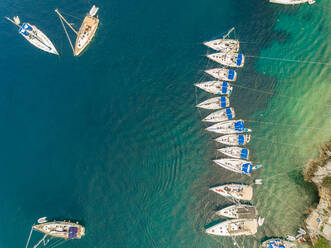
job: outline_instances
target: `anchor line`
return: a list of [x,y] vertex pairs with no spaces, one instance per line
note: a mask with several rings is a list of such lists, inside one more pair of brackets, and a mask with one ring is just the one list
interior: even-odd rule
[[318,64],[322,65],[331,66],[331,63],[327,62],[311,61],[300,60],[290,59],[277,58],[269,57],[259,56],[249,55],[245,55],[246,57],[257,58],[271,60],[279,61],[290,62],[302,63],[311,64]]
[[63,27],[69,42],[73,52],[74,52],[74,48],[72,44],[71,40],[65,26],[63,22],[62,18],[59,18]]
[[25,248],[27,248],[29,244],[31,236],[32,236],[33,228],[31,228],[29,236],[26,244]]
[[324,130],[326,129],[321,128],[305,126],[301,126],[294,124],[283,124],[271,122],[268,122],[256,120],[246,120],[247,122],[251,122],[258,123],[274,125],[278,126],[289,127],[295,127],[307,129]]

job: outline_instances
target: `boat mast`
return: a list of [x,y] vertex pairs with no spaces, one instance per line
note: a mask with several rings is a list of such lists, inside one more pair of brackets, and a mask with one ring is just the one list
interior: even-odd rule
[[55,11],[64,22],[71,28],[74,33],[78,36],[78,32],[74,29],[68,21],[59,13],[58,9],[55,9]]

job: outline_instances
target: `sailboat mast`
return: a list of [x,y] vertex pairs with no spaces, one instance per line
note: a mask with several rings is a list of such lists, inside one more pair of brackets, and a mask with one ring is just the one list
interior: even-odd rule
[[55,9],[55,11],[64,22],[71,28],[74,33],[78,36],[78,32],[74,29],[68,21],[59,13],[58,9]]

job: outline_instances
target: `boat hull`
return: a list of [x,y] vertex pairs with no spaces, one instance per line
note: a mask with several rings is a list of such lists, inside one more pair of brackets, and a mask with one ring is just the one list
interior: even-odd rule
[[220,236],[246,236],[253,235],[257,233],[257,230],[258,224],[256,219],[239,219],[235,220],[230,220],[222,222],[207,229],[206,228],[206,233],[213,235]]
[[231,120],[234,118],[235,118],[235,112],[233,108],[227,108],[225,109],[219,110],[210,114],[203,119],[202,121],[206,122],[217,123],[215,122],[220,122],[224,121]]
[[99,18],[93,17],[88,14],[84,19],[82,24],[79,30],[76,41],[75,46],[74,52],[74,56],[77,56],[81,54],[85,48],[86,48],[93,38],[98,27],[99,22]]
[[221,167],[230,171],[241,174],[250,176],[252,171],[253,167],[252,163],[249,161],[238,159],[217,159],[219,160],[214,160],[214,164],[215,163]]
[[217,51],[230,52],[238,52],[239,50],[240,44],[238,40],[230,39],[215,39],[217,40],[206,41],[208,42],[203,42],[204,45],[213,49]]
[[36,47],[46,52],[58,55],[58,53],[55,47],[48,37],[41,31],[35,26],[28,23],[23,23],[21,28],[19,29],[19,33],[29,42]]
[[35,225],[32,227],[33,229],[46,234],[53,237],[67,239],[78,239],[82,238],[85,234],[85,228],[81,225],[74,223],[62,221],[54,221],[52,222],[48,222],[40,224]]
[[218,149],[218,151],[225,155],[233,158],[249,160],[249,150],[247,148],[237,147],[224,147],[226,148],[222,148]]
[[262,243],[262,248],[294,248],[297,246],[293,243],[285,240],[279,239],[271,239]]
[[249,143],[250,139],[251,136],[248,134],[234,134],[230,135],[227,135],[221,136],[215,139],[216,142],[226,145],[247,145],[245,144]]
[[207,131],[223,134],[234,134],[247,132],[251,132],[252,130],[244,127],[244,121],[242,120],[232,120],[228,121],[220,122],[206,128]]
[[255,206],[248,205],[244,204],[239,204],[241,205],[233,205],[220,210],[215,213],[218,215],[226,218],[230,218],[239,219],[237,218],[251,219],[255,218],[257,215],[257,211]]
[[205,101],[197,105],[196,106],[196,107],[205,109],[212,110],[220,109],[229,107],[230,103],[229,98],[225,96],[220,96],[222,97],[216,97],[208,99]]
[[230,95],[232,92],[233,87],[226,81],[206,81],[208,82],[196,83],[195,86],[207,92],[214,94],[223,95]]
[[224,81],[236,81],[237,77],[237,73],[233,70],[231,69],[219,68],[215,68],[213,69],[205,70],[206,73],[215,78]]
[[245,58],[243,54],[239,53],[225,53],[221,52],[219,53],[215,53],[207,55],[207,57],[215,62],[225,66],[231,67],[242,68],[244,65]]
[[210,190],[214,192],[223,196],[224,197],[232,199],[232,198],[245,201],[249,201],[252,199],[253,195],[253,189],[252,187],[248,185],[236,184],[225,184],[227,185],[218,186],[210,188]]

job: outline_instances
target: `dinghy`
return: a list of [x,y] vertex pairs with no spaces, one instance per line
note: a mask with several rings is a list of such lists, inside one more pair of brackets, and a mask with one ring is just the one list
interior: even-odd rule
[[206,233],[208,234],[220,236],[247,236],[256,234],[258,226],[257,219],[237,219],[233,220],[229,220],[222,222],[207,229],[206,228]]
[[240,68],[244,66],[244,64],[245,58],[243,54],[239,53],[230,53],[218,52],[220,53],[215,53],[207,55],[208,58],[222,65],[230,67],[236,67]]
[[264,248],[296,248],[296,245],[293,243],[285,240],[279,239],[270,239],[264,242],[263,242],[261,247]]
[[240,184],[224,184],[226,185],[218,186],[210,188],[210,190],[227,198],[234,199],[232,198],[245,201],[249,201],[252,199],[253,195],[253,190],[252,186]]
[[215,163],[220,166],[228,170],[238,173],[251,176],[252,169],[253,170],[257,169],[263,166],[259,165],[253,166],[253,164],[249,161],[244,160],[240,159],[217,159],[219,160],[214,160]]
[[210,93],[215,94],[230,95],[232,91],[233,88],[232,87],[227,81],[205,81],[207,82],[197,83],[196,82],[195,86]]
[[231,121],[226,121],[218,123],[215,124],[206,128],[207,131],[224,134],[231,134],[247,132],[251,132],[253,130],[245,128],[243,120],[229,120]]
[[243,159],[248,160],[249,158],[249,150],[247,148],[237,147],[224,147],[226,148],[222,148],[218,149],[218,151],[227,156],[234,158]]
[[213,77],[223,81],[236,81],[237,75],[236,71],[232,70],[234,69],[219,68],[215,68],[213,69],[205,70],[205,72]]
[[216,142],[226,145],[245,145],[250,142],[250,137],[252,137],[248,134],[233,134],[231,135],[227,135],[221,136],[215,139]]
[[235,113],[233,109],[234,108],[228,108],[220,110],[219,110],[210,114],[201,121],[208,122],[220,122],[224,121],[231,120],[235,117]]
[[19,27],[19,34],[20,34],[28,41],[33,45],[38,48],[46,52],[51,53],[57,55],[59,55],[55,47],[48,37],[41,31],[35,26],[30,24],[31,23],[24,23],[20,26],[20,20],[18,16],[14,16],[13,20],[7,17],[4,17],[8,20],[14,24]]
[[256,218],[256,217],[258,213],[255,206],[248,205],[244,204],[239,204],[237,205],[232,205],[216,212],[217,215],[227,218],[244,219],[251,219]]
[[220,96],[222,97],[216,97],[208,99],[205,101],[195,106],[197,107],[205,109],[209,109],[213,110],[220,109],[224,108],[229,107],[230,103],[229,98],[225,96]]

